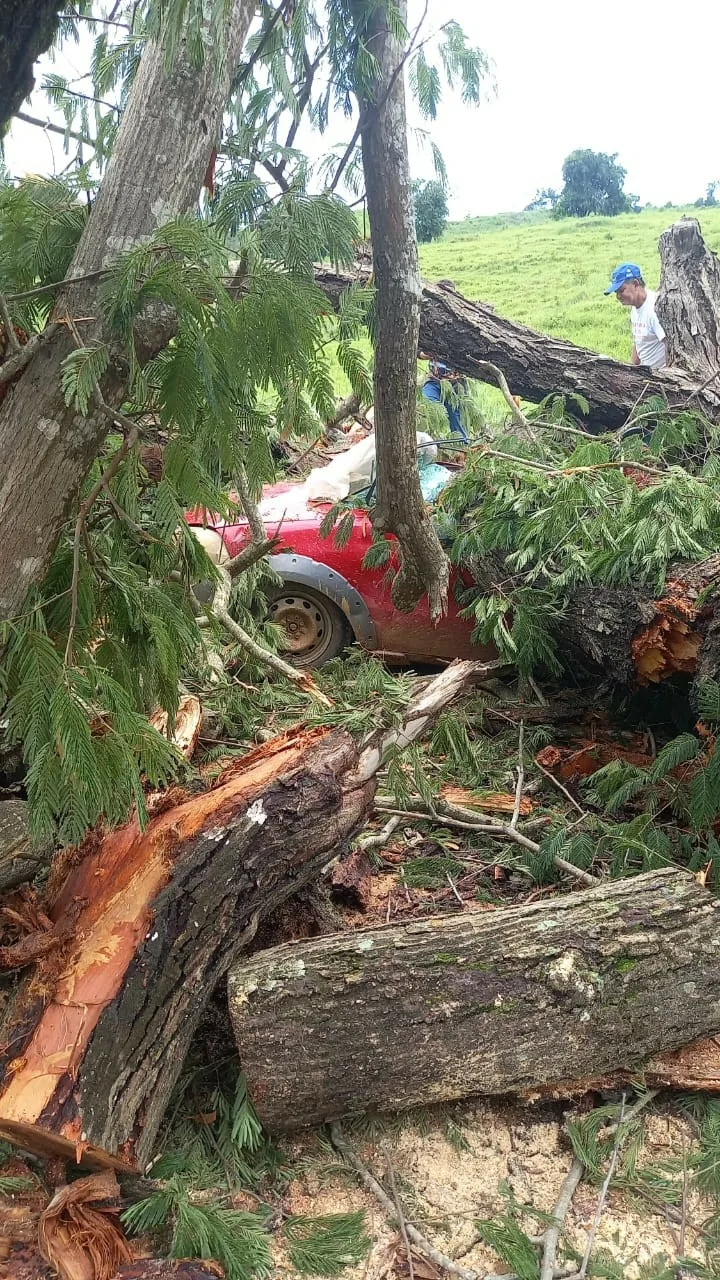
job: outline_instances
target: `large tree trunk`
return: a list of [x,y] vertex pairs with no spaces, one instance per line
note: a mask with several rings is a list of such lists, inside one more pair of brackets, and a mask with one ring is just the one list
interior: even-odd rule
[[[427,591],[431,616],[440,616],[446,608],[449,573],[447,561],[423,501],[416,463],[416,362],[420,305],[420,284],[408,152],[402,46],[389,29],[387,9],[379,4],[369,20],[365,41],[378,63],[379,72],[372,97],[359,95],[363,164],[368,212],[373,231],[373,261],[377,299],[375,355],[375,430],[377,446],[377,496],[372,524],[378,533],[395,533],[402,553],[402,565],[391,586],[393,602],[400,611],[410,611]],[[407,0],[400,0],[399,18],[406,21]],[[358,3],[359,21],[364,19],[367,6]]]
[[[160,1119],[212,990],[265,916],[317,875],[367,819],[374,794],[374,777],[389,747],[414,741],[475,674],[486,670],[480,663],[454,663],[431,682],[419,681],[401,727],[373,736],[360,753],[347,733],[320,729],[297,731],[274,740],[229,768],[212,791],[180,800],[154,815],[143,833],[136,822],[103,837],[90,836],[78,855],[72,852],[53,867],[52,880],[62,884],[51,896],[56,945],[39,963],[10,1008],[0,1039],[0,1134],[39,1152],[69,1154],[87,1147],[91,1159],[142,1166],[150,1155]],[[69,856],[71,870],[66,879],[61,872]]]
[[282,1131],[373,1110],[395,1109],[469,1096],[544,1089],[636,1071],[650,1058],[720,1029],[720,903],[688,875],[672,869],[573,893],[547,903],[464,914],[286,944],[234,965],[229,976],[230,1010],[242,1065],[258,1115],[271,1131]]
[[6,127],[34,86],[34,63],[52,44],[57,30],[59,15],[66,7],[63,0],[4,0],[0,10],[0,137],[5,131]]
[[662,273],[657,307],[666,335],[668,364],[687,370],[699,383],[708,383],[717,394],[720,387],[716,380],[720,375],[720,260],[704,243],[698,221],[693,218],[683,218],[672,225],[660,238]]
[[[255,8],[255,0],[232,0],[224,30],[212,33],[212,46],[223,51],[217,65],[210,52],[199,69],[179,51],[171,72],[165,70],[163,47],[151,41],[145,48],[108,171],[68,273],[68,280],[101,270],[113,257],[155,231],[163,223],[195,208],[212,149],[216,144],[231,82]],[[60,385],[60,364],[74,347],[69,328],[62,326],[47,345],[38,351],[0,408],[0,621],[18,613],[29,586],[41,580],[70,507],[108,431],[108,420],[93,407],[85,417],[65,405]],[[55,317],[82,317],[82,339],[87,344],[104,337],[97,292],[98,281],[84,281],[66,287],[55,308]],[[116,365],[107,377],[115,404],[121,398],[124,372]]]
[[[591,405],[585,421],[590,431],[614,430],[624,425],[633,409],[646,397],[660,394],[671,407],[680,408],[689,404],[716,419],[720,416],[720,391],[710,386],[701,391],[702,380],[676,368],[659,372],[619,362],[566,341],[540,333],[496,314],[492,306],[470,300],[448,287],[423,281],[419,350],[437,358],[469,377],[478,378],[478,362],[492,362],[504,372],[512,393],[536,404],[550,393],[565,395],[581,394]],[[342,289],[357,281],[357,276],[317,269],[315,279],[335,307]]]
[[372,782],[345,790],[342,778],[357,765],[356,749],[348,735],[317,730],[278,739],[232,768],[214,791],[188,799],[153,818],[143,833],[135,822],[94,844],[92,837],[50,912],[61,942],[41,963],[15,1002],[3,1034],[5,1078],[0,1095],[0,1133],[42,1151],[71,1151],[86,1144],[133,1164],[147,1160],[164,1109],[193,1034],[212,990],[260,919],[316,874],[365,816],[373,794]]

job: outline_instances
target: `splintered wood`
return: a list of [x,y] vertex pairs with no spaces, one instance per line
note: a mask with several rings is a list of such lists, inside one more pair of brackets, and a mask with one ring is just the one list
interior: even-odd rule
[[639,684],[645,686],[662,681],[677,672],[695,673],[703,636],[694,627],[699,611],[685,584],[668,580],[667,587],[668,594],[656,602],[656,613],[651,623],[639,631],[632,641],[632,654]]
[[40,959],[8,1009],[0,1049],[0,1133],[41,1154],[76,1155],[118,1168],[142,1162],[149,1153],[166,1101],[203,1008],[224,969],[256,927],[257,920],[314,877],[339,844],[365,819],[374,789],[373,781],[343,789],[344,778],[357,764],[356,746],[346,733],[310,729],[287,733],[232,765],[210,792],[178,799],[141,829],[137,819],[106,835],[95,833],[64,863],[47,917],[61,944]]
[[114,1280],[121,1265],[132,1262],[132,1254],[119,1222],[120,1206],[120,1192],[116,1177],[110,1170],[77,1180],[58,1189],[41,1217],[39,1227],[39,1246],[42,1257],[54,1267],[61,1280]]

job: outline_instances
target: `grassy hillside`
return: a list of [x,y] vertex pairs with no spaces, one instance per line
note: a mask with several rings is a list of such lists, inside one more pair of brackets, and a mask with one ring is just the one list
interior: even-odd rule
[[684,212],[699,217],[707,244],[720,252],[720,208],[699,210],[653,210],[610,218],[552,220],[543,214],[520,214],[471,219],[449,226],[441,241],[419,247],[422,275],[431,280],[450,278],[467,297],[492,303],[500,314],[537,329],[623,360],[629,359],[630,345],[628,312],[612,297],[602,296],[614,265],[623,260],[638,262],[650,287],[657,287],[659,275],[658,238],[662,231]]

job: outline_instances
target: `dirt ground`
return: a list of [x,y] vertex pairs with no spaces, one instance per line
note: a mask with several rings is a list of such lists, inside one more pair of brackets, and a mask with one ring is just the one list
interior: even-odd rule
[[[497,1216],[508,1204],[502,1189],[543,1213],[551,1213],[573,1158],[570,1145],[563,1133],[562,1112],[555,1106],[481,1101],[425,1110],[346,1129],[344,1134],[367,1168],[387,1186],[388,1150],[405,1216],[440,1250],[479,1277],[502,1275],[508,1271],[491,1249],[478,1241],[476,1219]],[[292,1158],[303,1171],[289,1187],[285,1207],[293,1213],[320,1214],[365,1209],[372,1246],[367,1262],[346,1273],[348,1280],[380,1280],[393,1274],[407,1275],[404,1243],[377,1199],[359,1185],[352,1172],[339,1167],[332,1151],[316,1133],[291,1142]],[[613,1191],[606,1200],[595,1239],[595,1250],[605,1251],[622,1265],[624,1275],[633,1280],[653,1257],[664,1253],[670,1260],[678,1256],[679,1226],[668,1222],[663,1212]],[[693,1138],[688,1124],[662,1107],[646,1117],[644,1143],[638,1162],[656,1163],[690,1148]],[[575,1193],[566,1220],[566,1242],[582,1255],[596,1211],[600,1189],[583,1181]],[[530,1234],[541,1234],[546,1223],[529,1215],[522,1224]],[[688,1223],[702,1216],[702,1206],[690,1198],[686,1206]],[[696,1256],[692,1228],[687,1227],[684,1256]],[[425,1280],[438,1273],[428,1268]],[[557,1260],[564,1257],[561,1242]]]

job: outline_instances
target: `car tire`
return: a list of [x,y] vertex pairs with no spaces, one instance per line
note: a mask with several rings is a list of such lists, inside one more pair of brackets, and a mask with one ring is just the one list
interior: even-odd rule
[[352,642],[353,636],[348,620],[338,606],[322,594],[308,587],[287,583],[271,592],[269,598],[269,618],[285,629],[289,642],[282,652],[283,656],[294,666],[301,668],[318,668],[335,658]]

